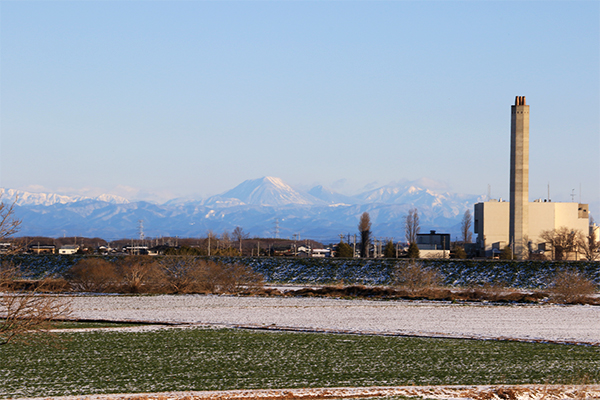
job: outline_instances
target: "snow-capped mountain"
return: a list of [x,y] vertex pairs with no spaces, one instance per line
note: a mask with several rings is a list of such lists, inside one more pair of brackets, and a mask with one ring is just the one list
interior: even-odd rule
[[150,237],[172,236],[189,237],[203,237],[209,229],[215,232],[231,231],[238,225],[252,236],[273,237],[276,224],[281,238],[294,235],[328,242],[339,240],[337,235],[356,233],[359,216],[366,211],[370,213],[374,237],[394,237],[400,240],[404,235],[404,217],[410,208],[418,208],[422,231],[433,229],[458,235],[461,217],[467,209],[472,210],[475,202],[482,200],[476,196],[454,194],[421,187],[414,181],[386,185],[354,196],[346,196],[321,186],[314,187],[307,193],[294,189],[278,178],[265,177],[246,181],[228,191],[205,200],[174,200],[161,204],[138,201],[132,202],[112,197],[78,198],[53,194],[35,194],[2,189],[2,200],[10,202],[18,193],[19,199],[15,208],[16,217],[22,220],[20,236],[76,236],[99,237],[109,239],[138,237],[139,220],[143,221],[145,236]]
[[245,181],[234,188],[220,195],[209,198],[204,204],[213,204],[218,203],[234,205],[240,205],[244,204],[249,205],[274,206],[299,205],[312,205],[321,203],[319,200],[307,194],[301,193],[284,183],[281,179],[273,177],[265,177],[257,179]]
[[76,196],[70,196],[48,193],[34,193],[12,189],[8,189],[0,188],[0,196],[3,202],[8,203],[13,203],[16,199],[16,204],[20,206],[27,205],[42,205],[49,206],[55,204],[63,204],[72,203],[85,200],[93,200],[116,204],[124,204],[129,203],[129,200],[119,196],[104,194],[96,197]]
[[350,196],[347,196],[336,192],[329,188],[325,187],[321,185],[318,185],[309,190],[308,194],[328,204],[336,205],[351,204],[357,204],[357,199]]

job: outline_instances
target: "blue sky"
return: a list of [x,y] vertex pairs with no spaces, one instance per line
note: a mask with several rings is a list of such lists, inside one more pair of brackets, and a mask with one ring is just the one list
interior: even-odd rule
[[492,197],[508,198],[509,175],[510,107],[517,95],[526,97],[531,109],[530,144],[530,199],[546,196],[548,184],[554,201],[570,201],[573,188],[585,203],[600,199],[600,30],[600,3],[593,1],[351,1],[223,1],[1,1],[0,6],[0,187],[83,194],[113,193],[136,199],[162,200],[184,196],[204,197],[226,191],[245,180],[274,175],[300,189],[322,184],[349,194],[366,186],[425,177],[441,181],[454,192],[485,195],[490,184]]

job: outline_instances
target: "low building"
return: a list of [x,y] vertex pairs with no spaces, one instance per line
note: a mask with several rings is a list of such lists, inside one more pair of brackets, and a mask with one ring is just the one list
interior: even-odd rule
[[76,254],[80,248],[78,245],[64,245],[59,249],[58,253],[64,255],[69,255]]
[[123,247],[123,253],[135,255],[147,255],[148,253],[148,246],[143,246],[133,245],[131,246],[127,246]]
[[0,254],[6,254],[10,252],[13,250],[13,246],[12,243],[6,242],[2,242],[4,243],[0,243]]
[[431,230],[429,234],[417,234],[417,245],[420,250],[450,250],[450,234],[442,234],[438,233],[437,234],[435,230]]
[[419,258],[449,258],[450,254],[450,244],[451,238],[450,234],[442,234],[438,233],[434,230],[431,230],[429,234],[417,234],[417,239],[416,243],[419,250]]
[[312,252],[311,256],[315,258],[322,258],[331,257],[331,249],[327,248],[323,249],[313,249]]
[[[566,227],[574,231],[578,231],[585,235],[589,230],[589,212],[588,205],[574,202],[556,202],[537,200],[528,204],[529,228],[524,246],[528,248],[530,252],[541,252],[546,249],[545,242],[540,238],[541,232]],[[495,251],[497,253],[502,249],[509,245],[509,202],[498,200],[492,200],[485,202],[477,203],[474,207],[474,231],[477,235],[476,243],[480,256],[492,257]]]
[[37,254],[55,254],[56,250],[56,246],[54,245],[53,245],[32,244],[28,246],[28,250],[30,253]]

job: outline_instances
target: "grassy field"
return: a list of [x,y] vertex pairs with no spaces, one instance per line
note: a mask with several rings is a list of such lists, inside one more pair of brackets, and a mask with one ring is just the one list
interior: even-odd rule
[[600,383],[600,347],[507,342],[317,334],[201,329],[165,329],[145,332],[110,332],[60,333],[61,347],[8,345],[0,347],[0,398],[107,393],[242,389],[394,385],[561,383]]

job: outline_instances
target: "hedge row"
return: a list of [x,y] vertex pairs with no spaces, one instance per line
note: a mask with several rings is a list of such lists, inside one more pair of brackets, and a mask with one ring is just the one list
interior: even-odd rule
[[[197,257],[230,264],[237,263],[248,265],[255,271],[263,275],[266,283],[318,284],[347,284],[386,285],[390,283],[396,266],[411,261],[391,259],[334,259],[263,257],[258,258],[244,257]],[[515,288],[543,288],[550,282],[558,271],[568,269],[579,271],[600,285],[600,262],[578,261],[505,261],[477,260],[418,260],[424,267],[436,270],[441,276],[445,285],[452,286],[469,286],[498,285]],[[102,257],[110,261],[127,256],[43,255],[9,255],[0,257],[1,262],[9,261],[20,267],[29,278],[60,277],[83,257]]]

